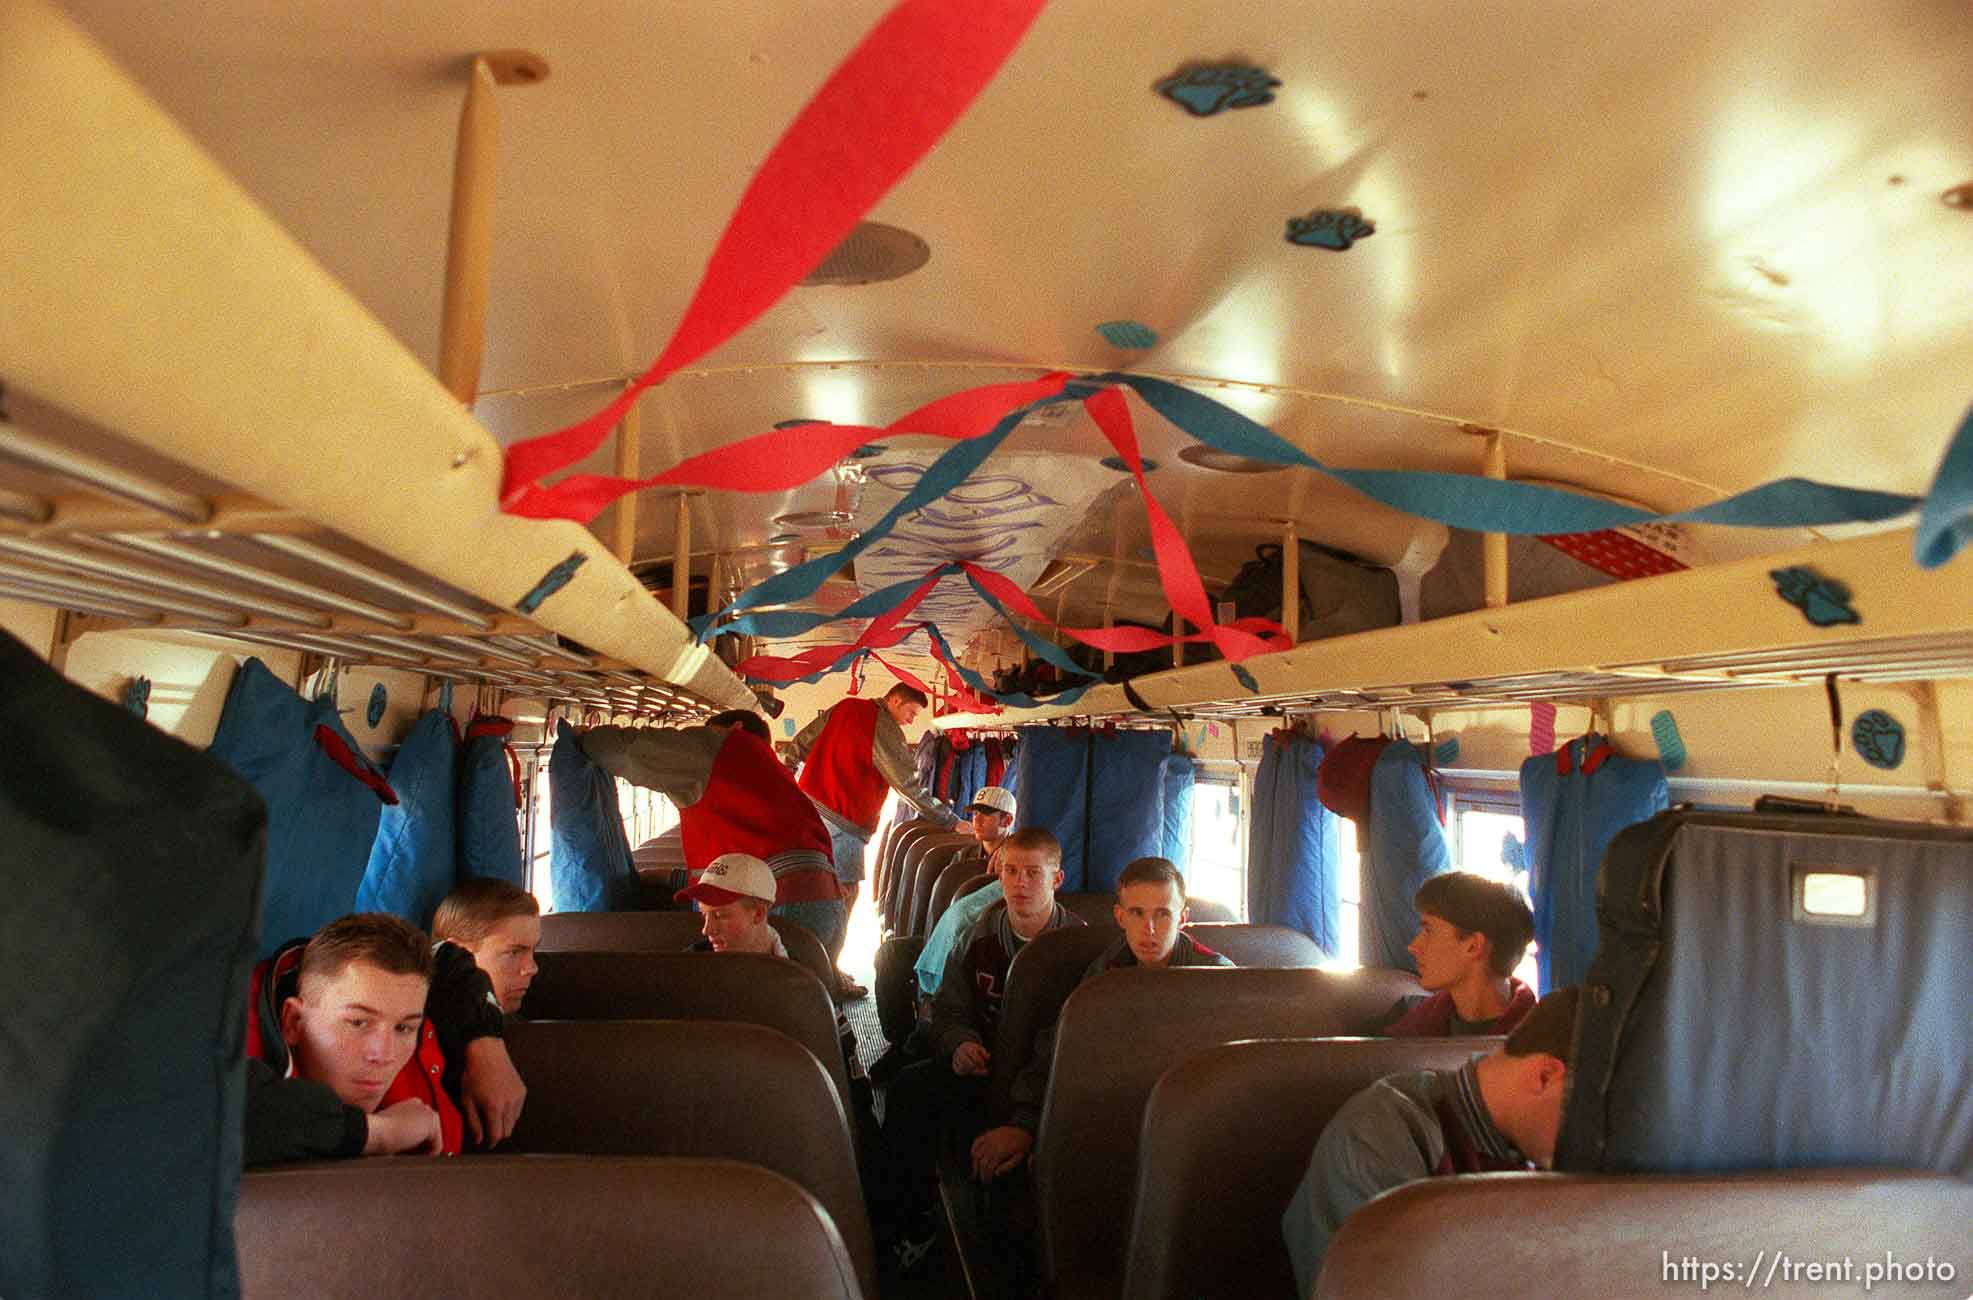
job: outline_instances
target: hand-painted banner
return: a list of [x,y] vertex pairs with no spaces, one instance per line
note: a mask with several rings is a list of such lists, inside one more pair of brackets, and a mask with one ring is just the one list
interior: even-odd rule
[[765,311],[834,250],[868,211],[933,147],[1005,62],[1042,7],[1043,0],[900,0],[818,90],[759,167],[708,262],[704,275],[673,337],[651,367],[601,412],[560,431],[509,448],[501,503],[511,512],[539,490],[538,481],[591,453],[642,392],[731,337]]
[[1033,409],[1065,398],[1058,396],[1025,403],[1004,415],[986,434],[957,443],[928,468],[916,486],[870,527],[837,552],[812,559],[770,577],[745,592],[724,609],[690,620],[694,630],[703,640],[715,620],[728,613],[765,605],[793,604],[812,596],[831,576],[890,533],[900,520],[941,498],[973,474]]

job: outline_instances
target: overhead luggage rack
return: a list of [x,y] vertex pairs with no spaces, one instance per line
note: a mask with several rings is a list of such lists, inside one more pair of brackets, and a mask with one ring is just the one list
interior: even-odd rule
[[0,8],[0,43],[20,57],[0,91],[0,149],[10,181],[0,194],[0,377],[8,386],[0,436],[0,596],[69,609],[95,627],[167,630],[282,647],[659,717],[756,706],[756,697],[586,529],[569,522],[520,519],[500,512],[501,447],[463,404],[55,8],[24,2]]
[[[1725,563],[1427,622],[1309,643],[1244,661],[1258,689],[1249,692],[1222,661],[1137,677],[1129,685],[1099,685],[1071,706],[1050,706],[992,716],[954,715],[937,720],[942,728],[1081,717],[1246,718],[1315,711],[1498,705],[1592,700],[1793,685],[1834,675],[1846,681],[1909,682],[1973,677],[1973,615],[1964,560],[1928,571],[1912,561],[1912,531],[1900,529],[1779,554]],[[1852,593],[1856,621],[1817,626],[1777,594],[1774,573],[1804,566]]]
[[139,628],[183,632],[388,667],[412,668],[428,676],[571,700],[619,713],[694,717],[710,710],[710,703],[627,662],[567,645],[534,620],[457,589],[288,511],[239,496],[180,472],[170,481],[0,420],[0,596],[62,608],[89,618],[85,629]]

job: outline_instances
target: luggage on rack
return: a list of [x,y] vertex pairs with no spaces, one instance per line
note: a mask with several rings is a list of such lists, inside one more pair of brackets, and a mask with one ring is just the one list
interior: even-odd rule
[[1597,891],[1600,945],[1586,981],[1556,1165],[1570,1171],[1665,1172],[1832,1166],[1899,1166],[1973,1177],[1973,1029],[1969,929],[1973,921],[1973,830],[1827,813],[1716,813],[1673,809],[1618,833],[1604,858]]

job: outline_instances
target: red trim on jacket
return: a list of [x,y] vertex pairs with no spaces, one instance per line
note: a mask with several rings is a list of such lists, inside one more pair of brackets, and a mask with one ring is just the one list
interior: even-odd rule
[[879,700],[846,699],[829,709],[826,723],[805,760],[798,785],[802,791],[849,822],[874,833],[890,786],[874,764],[874,749]]
[[[796,849],[814,852],[825,865],[831,858],[831,843],[826,826],[808,797],[799,788],[768,743],[739,727],[729,729],[717,752],[700,799],[680,810],[681,840],[687,869],[697,874],[723,853],[744,852],[772,863],[777,856]],[[777,903],[841,898],[840,885],[832,871],[818,868],[777,874]]]

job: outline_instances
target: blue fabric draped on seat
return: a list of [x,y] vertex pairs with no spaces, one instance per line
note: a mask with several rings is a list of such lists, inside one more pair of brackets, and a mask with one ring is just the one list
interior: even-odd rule
[[265,880],[262,895],[260,953],[263,958],[288,939],[309,936],[323,925],[354,910],[378,828],[382,805],[378,793],[330,755],[338,741],[356,771],[375,773],[340,720],[333,699],[309,702],[280,680],[257,658],[248,658],[231,683],[209,752],[251,782],[267,805],[269,818]]
[[384,809],[356,902],[357,911],[387,911],[428,930],[434,910],[452,888],[457,868],[455,840],[455,803],[458,743],[453,719],[442,709],[430,709],[415,723],[392,760],[387,774],[400,802]]
[[556,738],[550,757],[551,837],[551,885],[553,910],[558,912],[631,910],[635,907],[637,877],[623,825],[615,778],[589,760],[581,748],[576,731],[564,720],[558,720]]
[[1276,733],[1267,737],[1254,782],[1247,879],[1248,921],[1283,925],[1308,935],[1328,956],[1339,956],[1341,949],[1338,873],[1339,828],[1336,817],[1317,798],[1317,772],[1327,751],[1320,742],[1304,735]]
[[1544,990],[1582,983],[1597,948],[1596,881],[1606,848],[1618,832],[1669,807],[1668,785],[1662,765],[1656,760],[1634,760],[1617,755],[1602,736],[1593,734],[1569,742],[1555,753],[1530,757],[1520,768],[1520,787],[1528,850],[1540,987]]
[[469,724],[459,767],[457,852],[459,877],[494,877],[525,889],[527,885],[527,873],[517,818],[515,776],[506,737],[514,724],[500,716],[479,716]]
[[1451,855],[1442,828],[1440,798],[1416,746],[1397,740],[1383,748],[1372,771],[1368,824],[1360,829],[1361,892],[1359,958],[1364,966],[1416,971],[1407,947],[1419,925],[1414,899],[1418,888],[1431,877],[1451,869]]

